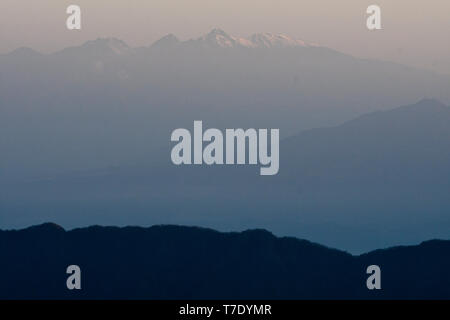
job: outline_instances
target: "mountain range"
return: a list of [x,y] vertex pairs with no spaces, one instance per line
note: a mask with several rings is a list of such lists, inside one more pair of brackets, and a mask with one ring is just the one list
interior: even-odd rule
[[[0,299],[342,299],[450,299],[450,279],[448,272],[450,265],[450,242],[437,240],[424,242],[417,246],[401,247],[379,250],[356,256],[307,241],[294,238],[278,238],[264,230],[249,230],[238,233],[221,233],[209,229],[175,226],[131,227],[121,228],[96,226],[68,231],[55,224],[49,223],[15,231],[0,231],[0,253],[2,260],[0,267]],[[81,270],[81,290],[70,290],[66,289],[67,269],[68,265],[78,265]],[[374,264],[381,268],[381,290],[367,290],[367,267]]]
[[[219,28],[215,28],[210,32],[198,38],[184,41],[180,40],[173,34],[169,34],[156,41],[147,47],[132,48],[123,41],[116,38],[99,38],[87,42],[78,47],[67,48],[54,54],[67,53],[71,51],[78,50],[87,52],[89,51],[101,54],[120,55],[130,54],[148,48],[160,48],[172,49],[176,46],[191,46],[221,48],[256,48],[309,47],[318,46],[317,44],[311,43],[301,40],[292,38],[285,34],[259,33],[254,34],[249,37],[238,37],[228,34]],[[43,55],[30,48],[22,47],[3,55],[7,57],[21,56],[22,58],[26,57]]]
[[450,77],[387,62],[356,58],[333,50],[282,35],[256,34],[246,39],[229,35],[218,28],[196,39],[180,41],[172,34],[147,47],[132,48],[119,39],[107,38],[94,40],[50,54],[41,54],[25,47],[0,56],[0,137],[0,151],[8,156],[0,158],[0,169],[8,177],[43,175],[72,170],[81,170],[128,164],[152,157],[153,151],[167,146],[166,138],[174,128],[185,127],[194,120],[201,120],[212,127],[233,127],[279,128],[282,137],[288,137],[307,129],[336,125],[365,113],[413,103],[425,97],[438,99],[446,104],[450,103],[449,87]]
[[[447,239],[449,226],[449,131],[450,77],[389,62],[357,58],[325,47],[280,35],[259,34],[245,38],[229,35],[221,30],[216,29],[205,35],[183,42],[171,34],[147,47],[133,48],[119,39],[97,39],[50,54],[41,54],[23,47],[0,58],[0,226],[16,228],[52,220],[69,228],[97,224],[113,224],[117,225],[175,223],[210,227],[224,231],[259,227],[272,230],[275,234],[299,236],[356,253],[399,244],[415,243],[435,237]],[[255,168],[175,167],[170,162],[170,134],[174,129],[190,127],[194,120],[202,120],[206,128],[279,128],[282,140],[280,147],[280,172],[270,180],[259,178]]]
[[262,33],[254,34],[247,38],[233,36],[228,34],[224,31],[216,28],[209,33],[197,39],[192,39],[185,41],[180,41],[175,35],[169,34],[156,42],[150,47],[167,47],[172,48],[176,45],[185,46],[198,46],[209,47],[232,48],[267,48],[306,47],[317,46],[316,44],[304,42],[305,41],[292,38],[287,35],[283,34]]

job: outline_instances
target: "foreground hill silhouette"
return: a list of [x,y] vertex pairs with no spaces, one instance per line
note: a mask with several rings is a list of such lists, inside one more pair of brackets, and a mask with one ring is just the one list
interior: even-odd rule
[[[450,298],[450,241],[428,241],[417,246],[399,247],[371,252],[360,256],[353,256],[347,253],[295,238],[278,238],[264,230],[251,230],[239,233],[221,233],[213,230],[194,227],[169,226],[137,227],[102,227],[96,226],[68,231],[55,224],[49,223],[17,231],[0,231],[0,299],[36,298],[41,299],[57,298],[66,299],[76,298],[99,299],[220,299],[224,298],[241,299],[326,299],[365,298],[412,299],[419,298],[432,299]],[[80,265],[82,272],[82,291],[70,291],[66,289],[66,267],[72,264]],[[371,264],[380,265],[382,272],[382,290],[370,291],[366,289],[366,267]]]

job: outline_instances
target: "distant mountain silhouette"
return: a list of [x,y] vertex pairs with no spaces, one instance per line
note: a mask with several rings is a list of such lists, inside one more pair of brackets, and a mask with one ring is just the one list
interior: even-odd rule
[[318,186],[333,187],[337,185],[347,188],[358,186],[370,189],[400,186],[404,188],[412,187],[421,188],[425,185],[450,188],[450,107],[436,100],[426,99],[415,104],[367,114],[335,127],[313,129],[284,140],[282,146],[285,160],[282,165],[285,175],[303,188],[314,188]]
[[[220,233],[213,230],[194,227],[168,226],[154,226],[149,228],[131,227],[92,227],[67,231],[55,224],[49,223],[17,231],[0,231],[0,299],[73,299],[77,298],[96,299],[311,299],[450,299],[450,241],[428,241],[417,246],[399,247],[371,252],[360,256],[355,256],[303,240],[292,238],[278,238],[264,230],[250,230],[238,233]],[[66,267],[73,264],[80,265],[82,278],[82,291],[70,291],[66,289]],[[375,263],[381,267],[381,290],[369,291],[366,287],[366,267]]]
[[110,58],[114,56],[119,56],[134,52],[134,49],[130,47],[123,41],[116,38],[99,38],[95,40],[91,40],[86,42],[80,46],[77,46],[66,48],[61,51],[56,53],[57,56],[66,56],[71,58],[78,57],[87,57],[90,59],[101,59]]
[[[449,87],[450,77],[387,62],[361,59],[282,34],[259,33],[246,37],[233,36],[220,29],[215,29],[202,36],[183,41],[171,34],[145,47],[135,48],[116,38],[100,38],[49,54],[33,54],[23,49],[0,56],[0,93],[3,111],[0,127],[5,128],[2,136],[17,135],[12,128],[23,126],[20,112],[28,112],[36,122],[26,123],[44,149],[52,148],[53,130],[57,130],[61,139],[75,140],[82,147],[91,148],[93,143],[102,144],[105,152],[118,152],[110,156],[122,158],[136,150],[130,148],[131,144],[112,144],[104,136],[114,141],[130,139],[143,132],[161,135],[173,128],[172,115],[177,113],[178,125],[184,125],[194,119],[200,119],[214,126],[277,127],[285,138],[300,130],[337,124],[364,113],[413,102],[426,96],[438,98],[446,103],[450,102]],[[151,140],[151,146],[161,147],[164,143]],[[65,162],[60,159],[51,167],[64,166]],[[57,126],[64,121],[70,122],[62,130]],[[82,134],[78,129],[81,125],[85,128]],[[95,135],[99,130],[106,134]],[[145,119],[145,124],[135,125]],[[134,125],[126,123],[128,118]],[[58,150],[65,148],[63,143]]]

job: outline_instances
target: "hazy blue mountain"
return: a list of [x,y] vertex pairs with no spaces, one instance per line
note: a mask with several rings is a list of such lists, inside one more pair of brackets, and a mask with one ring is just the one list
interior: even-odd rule
[[335,188],[336,185],[370,189],[377,188],[422,188],[424,184],[435,189],[450,187],[450,107],[435,100],[423,100],[416,104],[385,111],[367,114],[336,127],[313,129],[287,139],[283,140],[284,156],[284,173],[298,185],[310,188],[318,186]]
[[15,227],[52,220],[69,227],[95,224],[142,225],[174,223],[212,227],[224,231],[251,228],[267,228],[280,235],[294,235],[354,252],[361,252],[397,244],[412,244],[434,237],[449,239],[450,211],[450,108],[435,100],[422,100],[416,104],[367,114],[338,126],[309,130],[282,140],[280,147],[280,173],[270,177],[259,176],[259,166],[236,167],[174,166],[170,161],[170,145],[159,151],[151,160],[133,165],[120,165],[88,170],[74,170],[57,174],[38,176],[19,181],[10,181],[0,194],[1,225]]
[[181,41],[171,34],[146,48],[132,48],[118,38],[97,39],[50,54],[39,54],[29,49],[20,49],[0,57],[0,153],[8,155],[0,159],[0,169],[11,178],[129,164],[154,159],[157,148],[167,147],[171,130],[191,126],[193,120],[199,119],[211,127],[233,128],[237,127],[280,128],[283,138],[305,129],[338,124],[367,112],[415,102],[425,97],[437,98],[446,103],[450,103],[450,77],[386,62],[360,59],[283,35],[257,34],[244,38],[233,36],[215,28],[209,33],[196,39]]
[[[282,146],[283,160],[278,178],[281,183],[297,190],[301,203],[304,219],[311,221],[318,220],[367,229],[358,236],[362,239],[373,237],[380,247],[392,243],[389,239],[398,239],[403,243],[413,242],[432,237],[441,237],[448,238],[450,227],[450,141],[450,108],[435,100],[424,100],[416,104],[381,112],[370,113],[336,127],[309,130],[284,140]],[[324,238],[313,238],[331,243]]]
[[[278,238],[264,230],[250,230],[239,233],[220,233],[214,230],[192,227],[170,226],[154,226],[150,228],[130,227],[122,228],[97,226],[67,231],[55,224],[46,224],[16,231],[0,231],[0,253],[2,260],[0,267],[0,299],[7,299],[346,299],[450,299],[450,242],[436,240],[424,242],[416,246],[390,248],[356,256],[307,241],[294,238]],[[81,290],[66,290],[66,268],[73,263],[81,267]],[[382,290],[371,290],[366,289],[367,267],[373,264],[380,265]]]

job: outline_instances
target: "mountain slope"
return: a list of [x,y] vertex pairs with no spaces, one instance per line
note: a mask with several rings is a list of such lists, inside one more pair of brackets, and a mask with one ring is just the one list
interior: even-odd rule
[[386,111],[367,114],[336,127],[317,129],[307,131],[283,141],[283,149],[285,153],[284,172],[290,176],[294,173],[298,183],[311,186],[319,184],[331,186],[340,185],[357,185],[368,188],[376,187],[403,186],[420,187],[424,184],[448,188],[450,179],[450,108],[439,101],[428,99],[412,105],[401,107]]
[[[300,299],[390,298],[394,299],[417,298],[450,298],[450,278],[447,271],[450,266],[450,241],[433,241],[410,247],[401,247],[378,251],[359,256],[354,256],[306,241],[292,238],[277,238],[265,230],[251,230],[240,233],[221,233],[208,229],[174,226],[156,226],[149,228],[128,227],[124,228],[98,226],[67,231],[53,224],[46,224],[18,231],[0,231],[0,254],[4,262],[0,266],[0,299],[38,298],[137,299]],[[70,291],[65,288],[66,268],[73,263],[79,265],[82,271],[82,291]],[[379,264],[382,271],[382,291],[370,291],[366,289],[366,269],[369,264]]]

